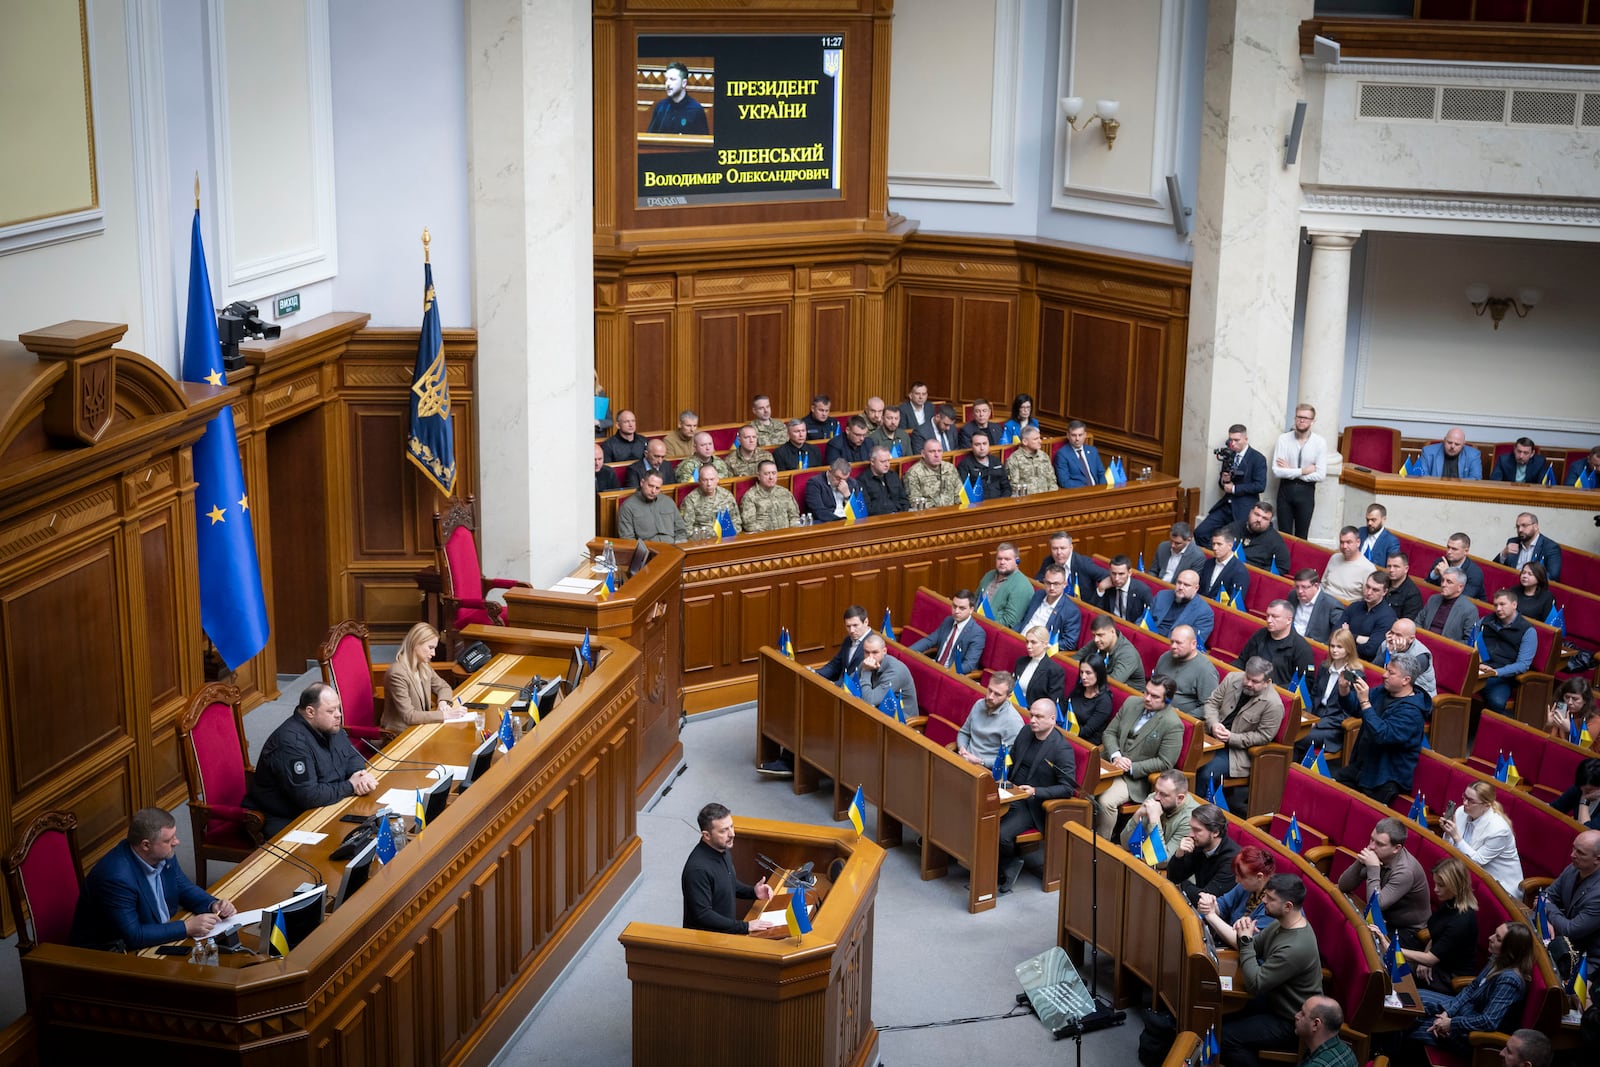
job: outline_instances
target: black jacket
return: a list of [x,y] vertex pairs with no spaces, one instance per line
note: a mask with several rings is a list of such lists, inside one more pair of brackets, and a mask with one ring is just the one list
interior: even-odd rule
[[1239,851],[1239,845],[1230,837],[1224,836],[1218,848],[1209,856],[1195,849],[1187,854],[1176,855],[1170,858],[1166,870],[1167,878],[1177,886],[1191,904],[1196,904],[1202,891],[1219,897],[1236,886],[1236,880],[1232,866],[1234,858]]
[[685,928],[740,935],[748,933],[748,923],[737,918],[736,899],[755,899],[755,887],[737,880],[729,853],[719,852],[701,839],[692,851],[684,866],[681,877],[683,904],[683,924]]
[[1076,756],[1072,745],[1054,728],[1042,742],[1034,738],[1030,726],[1024,725],[1012,745],[1011,754],[1013,763],[1009,774],[1011,783],[1031,785],[1036,789],[1034,796],[1019,802],[1025,806],[1035,828],[1041,831],[1046,829],[1044,801],[1071,798],[1076,792]]
[[869,469],[861,476],[859,484],[866,502],[868,515],[888,514],[906,511],[908,507],[907,497],[900,476],[892,469],[886,472],[881,478]]
[[367,766],[342,729],[331,735],[321,734],[299,713],[293,713],[267,738],[257,762],[254,781],[245,798],[245,806],[259,809],[266,817],[263,825],[268,836],[275,835],[306,810],[331,804],[355,794],[349,777]]

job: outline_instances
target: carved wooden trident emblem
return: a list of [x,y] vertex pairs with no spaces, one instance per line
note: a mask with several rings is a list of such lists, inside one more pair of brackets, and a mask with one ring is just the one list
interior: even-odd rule
[[[116,353],[113,347],[127,329],[121,324],[70,322],[19,336],[19,340],[45,364],[50,365],[51,391],[45,403],[42,422],[48,437],[59,446],[85,446],[97,443],[112,421],[116,391]],[[105,327],[96,331],[85,327]]]

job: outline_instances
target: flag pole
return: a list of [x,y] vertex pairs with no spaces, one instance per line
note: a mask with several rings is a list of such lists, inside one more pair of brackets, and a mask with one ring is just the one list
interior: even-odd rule
[[200,209],[200,178],[196,169],[195,174],[194,191],[196,211]]
[[427,265],[430,261],[430,251],[429,247],[431,240],[429,229],[425,227],[421,236],[424,252],[424,261]]

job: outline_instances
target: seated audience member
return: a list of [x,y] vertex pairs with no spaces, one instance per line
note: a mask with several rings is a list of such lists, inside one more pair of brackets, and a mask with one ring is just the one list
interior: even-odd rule
[[720,487],[719,472],[708,462],[699,468],[696,478],[699,486],[684,497],[680,508],[686,532],[702,531],[702,536],[728,536],[722,525],[725,516],[733,535],[743,531],[742,515],[737,501],[729,490]]
[[1518,575],[1517,600],[1518,613],[1531,620],[1542,621],[1548,617],[1555,604],[1554,597],[1549,587],[1549,581],[1544,567],[1539,562],[1529,562],[1521,566]]
[[720,478],[727,478],[732,476],[726,460],[716,455],[714,439],[710,433],[702,431],[695,434],[692,454],[678,463],[674,469],[674,480],[678,483],[691,483],[697,480],[699,471],[702,467],[709,466],[715,469]]
[[1314,656],[1310,646],[1292,627],[1292,608],[1287,600],[1274,600],[1267,606],[1264,626],[1249,637],[1234,665],[1242,668],[1251,658],[1264,658],[1271,664],[1273,684],[1289,688],[1294,684],[1296,675],[1311,677],[1314,667]]
[[861,415],[868,424],[869,435],[881,426],[886,407],[884,400],[877,396],[871,396],[867,400]]
[[1441,574],[1440,586],[1441,592],[1430,597],[1419,613],[1417,621],[1421,629],[1464,644],[1471,644],[1479,616],[1475,606],[1464,593],[1466,577],[1461,568],[1449,567]]
[[1504,887],[1514,901],[1522,898],[1523,871],[1513,830],[1491,784],[1483,781],[1473,781],[1464,788],[1460,807],[1453,815],[1443,818],[1440,824],[1442,833],[1465,856],[1476,863]]
[[1418,617],[1423,603],[1421,593],[1409,575],[1409,557],[1404,551],[1391,551],[1387,558],[1384,569],[1386,578],[1384,601],[1393,611],[1397,618],[1414,620]]
[[913,433],[931,420],[934,414],[934,408],[928,404],[928,388],[924,382],[918,381],[912,383],[907,395],[907,400],[898,406],[901,417],[901,424],[907,431]]
[[770,397],[765,394],[759,394],[752,399],[750,425],[754,427],[757,433],[757,446],[764,449],[771,449],[784,443],[789,439],[787,427],[784,421],[773,417]]
[[755,475],[761,462],[773,459],[771,453],[759,447],[758,431],[752,423],[743,427],[738,431],[736,443],[725,459],[726,464],[734,477],[746,477]]
[[807,428],[804,419],[793,419],[786,422],[787,440],[773,450],[773,458],[780,470],[810,469],[823,466],[820,448],[807,442]]
[[1364,581],[1361,598],[1350,603],[1345,612],[1340,628],[1352,633],[1362,658],[1375,663],[1382,657],[1385,636],[1396,621],[1395,613],[1385,601],[1386,584],[1381,572],[1372,572]]
[[[236,914],[232,902],[213,896],[190,881],[181,869],[175,854],[180,843],[173,816],[161,808],[150,807],[136,811],[130,819],[125,838],[96,863],[82,883],[68,941],[78,947],[130,952],[186,938],[205,938],[220,920]],[[171,917],[183,909],[192,913],[187,919],[176,920]]]
[[699,417],[694,411],[686,409],[680,413],[678,426],[665,435],[666,457],[675,460],[686,458],[694,453],[695,441],[699,425]]
[[1017,659],[1013,671],[1016,686],[1021,692],[1023,705],[1030,706],[1037,700],[1047,698],[1054,704],[1065,700],[1065,669],[1049,655],[1049,632],[1042,626],[1031,626],[1024,631],[1026,653]]
[[1036,581],[1043,581],[1047,568],[1053,563],[1062,567],[1066,578],[1066,588],[1068,595],[1086,599],[1091,599],[1094,587],[1108,576],[1108,572],[1102,568],[1090,557],[1074,551],[1072,534],[1063,530],[1052,534],[1049,543],[1049,554],[1041,563],[1034,577]]
[[[1553,1056],[1553,1046],[1549,1037],[1536,1029],[1523,1028],[1513,1032],[1500,1053],[1500,1062],[1506,1067],[1551,1067]],[[1593,1045],[1591,1033],[1587,1027],[1581,1031],[1587,1044]]]
[[1504,566],[1519,568],[1530,562],[1542,563],[1549,582],[1559,583],[1561,579],[1562,557],[1560,545],[1540,533],[1538,517],[1530,511],[1518,515],[1515,522],[1516,534],[1506,542],[1505,549],[1494,560]]
[[1150,612],[1151,623],[1156,634],[1169,637],[1176,627],[1182,625],[1192,629],[1202,647],[1209,638],[1215,623],[1215,615],[1210,604],[1198,596],[1199,576],[1195,571],[1185,570],[1178,573],[1172,589],[1162,589],[1156,593]]
[[1294,574],[1293,630],[1309,640],[1327,644],[1330,635],[1342,621],[1344,607],[1340,602],[1322,590],[1320,576],[1313,568],[1303,568]]
[[1324,590],[1343,601],[1348,602],[1359,599],[1365,579],[1377,569],[1360,551],[1360,533],[1355,526],[1346,526],[1340,530],[1338,551],[1333,553],[1323,573],[1322,582]]
[[1036,426],[1029,426],[1022,431],[1020,447],[1016,448],[1006,462],[1006,471],[1016,494],[1021,495],[1054,491],[1057,487],[1052,461],[1048,452],[1043,449],[1041,433]]
[[599,493],[616,490],[621,487],[615,471],[606,465],[602,447],[596,444],[594,455],[594,463],[595,493]]
[[1414,685],[1417,690],[1427,696],[1430,701],[1437,701],[1437,683],[1432,654],[1416,637],[1416,624],[1406,619],[1398,619],[1391,627],[1384,639],[1384,646],[1389,657],[1408,655],[1417,658],[1420,672],[1415,678]]
[[431,666],[439,640],[439,633],[427,623],[417,623],[408,631],[394,660],[385,673],[382,729],[397,733],[413,725],[466,718],[471,714]]
[[1239,553],[1247,564],[1282,575],[1290,573],[1290,552],[1280,533],[1273,524],[1274,505],[1265,501],[1257,501],[1243,523],[1234,528]]
[[1121,805],[1126,802],[1143,803],[1152,791],[1148,775],[1174,768],[1181,753],[1184,726],[1168,700],[1172,680],[1157,673],[1146,682],[1142,696],[1128,697],[1106,729],[1101,746],[1105,758],[1123,772],[1097,798],[1097,832],[1110,839],[1115,828]]
[[969,447],[972,434],[980,430],[989,433],[992,442],[998,442],[1001,437],[1001,426],[991,423],[992,406],[986,398],[978,397],[972,403],[973,418],[961,427],[958,441],[961,448]]
[[1057,482],[1062,488],[1104,485],[1105,469],[1095,446],[1087,444],[1087,427],[1081,420],[1073,420],[1068,423],[1065,445],[1055,454],[1054,463]]
[[[1596,701],[1595,690],[1587,680],[1579,677],[1565,679],[1556,689],[1555,700],[1547,712],[1547,733],[1558,740],[1580,744],[1600,752],[1600,708]],[[1586,731],[1590,740],[1586,744],[1581,738]],[[1574,721],[1578,725],[1575,733],[1572,727]]]
[[635,493],[622,501],[618,508],[617,519],[618,536],[622,539],[681,543],[686,540],[686,531],[681,514],[669,496],[662,496],[663,477],[652,470],[642,478]]
[[930,438],[921,445],[921,460],[905,469],[903,479],[906,494],[913,508],[954,506],[959,500],[960,479],[951,463],[943,461],[943,449],[937,440]]
[[1302,403],[1294,409],[1292,427],[1277,439],[1272,460],[1272,472],[1279,481],[1277,504],[1279,530],[1304,539],[1308,537],[1311,518],[1314,510],[1316,484],[1326,479],[1328,449],[1324,438],[1311,430],[1317,414],[1313,405]]
[[1440,860],[1432,870],[1433,893],[1439,903],[1424,925],[1428,936],[1425,944],[1419,932],[1401,935],[1401,946],[1419,987],[1442,993],[1453,993],[1453,980],[1471,973],[1476,955],[1478,906],[1467,867],[1459,858],[1450,855]]
[[1000,820],[999,845],[1002,867],[999,891],[1006,894],[1014,887],[1025,861],[1016,854],[1016,837],[1027,830],[1046,831],[1045,801],[1071,798],[1076,792],[1075,751],[1055,727],[1055,704],[1048,700],[1039,700],[1029,707],[1028,724],[1015,735],[1012,745],[1012,765],[1007,773],[1011,791],[1017,797]]
[[871,427],[867,420],[859,415],[852,415],[845,424],[841,433],[830,439],[824,450],[824,460],[829,463],[841,458],[853,464],[869,460],[872,446],[867,440]]
[[889,449],[880,444],[873,448],[869,467],[860,480],[869,515],[892,514],[907,511],[909,506],[904,487],[899,474],[893,470]]
[[1352,679],[1349,692],[1341,698],[1348,713],[1361,717],[1362,725],[1348,763],[1335,772],[1334,778],[1386,805],[1399,793],[1410,794],[1427,721],[1431,717],[1432,701],[1414,688],[1414,680],[1421,670],[1413,657],[1393,657],[1384,668],[1383,686],[1377,690],[1370,690],[1363,675]]
[[1273,742],[1283,722],[1284,706],[1271,681],[1272,664],[1263,657],[1251,657],[1240,672],[1231,672],[1222,680],[1204,706],[1203,715],[1207,734],[1225,745],[1196,774],[1196,787],[1209,795],[1213,779],[1220,790],[1227,778],[1249,778],[1252,763],[1251,748]]
[[1409,834],[1403,820],[1397,817],[1388,817],[1378,821],[1370,832],[1368,844],[1338,879],[1338,888],[1349,897],[1358,912],[1365,912],[1373,895],[1377,894],[1381,911],[1389,930],[1413,933],[1427,923],[1430,912],[1428,881],[1421,865],[1405,846]]
[[922,453],[926,442],[932,440],[939,444],[942,453],[956,450],[959,445],[959,434],[955,427],[955,409],[947,404],[940,404],[929,421],[911,430],[912,445],[916,452]]
[[1038,420],[1033,417],[1034,400],[1029,393],[1018,393],[1012,401],[1010,417],[1003,427],[1001,433],[1001,440],[1011,442],[1020,440],[1022,430],[1028,427],[1039,428]]
[[1010,745],[1024,725],[1023,717],[1011,698],[1014,687],[1014,678],[1009,672],[999,671],[990,675],[984,696],[975,702],[957,736],[955,753],[967,761],[984,768],[991,768],[1003,745]]
[[1228,1016],[1221,1029],[1221,1063],[1226,1067],[1258,1067],[1260,1050],[1292,1050],[1295,1043],[1294,1017],[1305,1000],[1322,992],[1321,961],[1316,936],[1302,910],[1306,889],[1300,877],[1290,874],[1275,874],[1268,882],[1263,900],[1268,913],[1278,921],[1262,932],[1248,916],[1236,923],[1241,985],[1253,998],[1246,1006]]
[[1206,562],[1205,553],[1194,542],[1192,531],[1187,523],[1179,522],[1173,524],[1169,531],[1168,539],[1156,548],[1155,567],[1152,573],[1166,582],[1174,582],[1177,573],[1183,570],[1194,570],[1197,575]]
[[1237,947],[1237,932],[1235,924],[1242,918],[1250,916],[1259,931],[1265,929],[1275,920],[1267,913],[1263,903],[1265,887],[1275,872],[1275,855],[1255,845],[1247,845],[1239,850],[1232,862],[1235,886],[1220,895],[1201,891],[1196,900],[1196,909],[1202,920],[1210,929],[1218,946]]
[[[1425,1016],[1410,1033],[1411,1040],[1427,1046],[1436,1046],[1469,1060],[1474,1052],[1467,1038],[1473,1031],[1494,1032],[1504,1031],[1520,1012],[1532,977],[1533,931],[1523,922],[1501,923],[1488,940],[1489,961],[1468,986],[1453,995],[1419,988]],[[1417,1056],[1416,1062],[1427,1063],[1427,1057]]]
[[1585,489],[1600,489],[1600,444],[1590,450],[1582,462],[1573,463],[1566,480],[1566,486]]
[[951,615],[940,622],[934,631],[911,645],[912,651],[929,654],[941,665],[950,667],[958,674],[977,670],[986,644],[986,635],[981,625],[972,618],[976,599],[970,590],[962,589],[951,595]]
[[1169,845],[1169,859],[1166,869],[1167,879],[1175,884],[1192,906],[1196,904],[1202,893],[1218,896],[1226,894],[1237,885],[1232,863],[1239,852],[1239,847],[1228,834],[1226,817],[1221,808],[1208,802],[1197,805],[1190,815],[1189,833],[1177,840],[1176,848]]
[[1105,730],[1111,719],[1113,710],[1111,693],[1097,663],[1091,660],[1079,664],[1076,681],[1067,701],[1079,723],[1078,734],[1085,742],[1097,745],[1101,743]]
[[637,420],[634,412],[625,409],[617,414],[615,432],[601,444],[606,463],[633,462],[644,458],[646,454],[647,442],[643,436],[637,433]]
[[1034,590],[1021,614],[1018,630],[1025,633],[1029,628],[1039,627],[1055,637],[1058,650],[1075,651],[1079,644],[1081,614],[1078,607],[1065,593],[1065,575],[1059,566],[1052,565],[1046,568],[1043,588]]
[[1361,553],[1380,569],[1390,555],[1401,550],[1398,538],[1386,528],[1387,510],[1382,504],[1372,503],[1365,512],[1365,529],[1361,534]]
[[1474,447],[1467,447],[1465,433],[1460,428],[1451,428],[1446,434],[1443,440],[1426,446],[1422,449],[1419,460],[1421,476],[1480,481],[1483,477],[1481,453]]
[[1337,631],[1328,640],[1328,655],[1310,679],[1311,701],[1305,712],[1318,718],[1306,737],[1297,742],[1294,749],[1296,761],[1303,760],[1307,751],[1313,747],[1321,747],[1331,763],[1336,755],[1342,751],[1344,736],[1343,723],[1350,713],[1343,699],[1351,690],[1351,681],[1364,670],[1349,632]]
[[1023,613],[1034,593],[1033,586],[1018,568],[1018,557],[1016,547],[1009,542],[1002,542],[996,549],[995,566],[980,579],[977,589],[980,607],[986,598],[994,614],[994,621],[1009,629],[1017,630],[1023,621]]
[[1600,973],[1600,879],[1595,876],[1600,867],[1600,830],[1583,830],[1575,837],[1571,851],[1571,861],[1546,891],[1546,911],[1550,925],[1556,934],[1567,937],[1575,951],[1587,956],[1589,975]]
[[1589,758],[1583,760],[1575,770],[1573,785],[1562,793],[1551,805],[1555,810],[1571,817],[1589,829],[1600,830],[1600,758]]
[[911,718],[920,714],[914,680],[908,668],[897,659],[887,654],[887,643],[881,635],[872,632],[863,640],[863,655],[860,679],[863,700],[875,707],[881,707],[890,692],[898,695],[905,718]]
[[1479,675],[1484,678],[1481,692],[1485,703],[1494,710],[1503,712],[1509,700],[1512,684],[1517,676],[1531,669],[1537,641],[1536,635],[1528,620],[1518,614],[1516,595],[1512,589],[1499,589],[1494,596],[1492,614],[1481,618],[1479,634],[1482,646],[1488,651],[1487,660],[1480,654]]
[[1125,825],[1119,840],[1126,846],[1130,841],[1136,827],[1143,825],[1149,834],[1160,833],[1169,857],[1176,855],[1179,841],[1187,838],[1191,831],[1190,820],[1202,801],[1189,793],[1188,779],[1184,772],[1176,768],[1169,768],[1156,778],[1153,789]]
[[778,485],[777,475],[778,467],[773,459],[765,459],[759,465],[757,471],[757,484],[747,490],[740,502],[740,511],[744,530],[754,532],[786,529],[799,524],[799,510],[790,487]]
[[1141,621],[1153,602],[1152,590],[1146,583],[1132,577],[1132,563],[1126,555],[1119,554],[1109,560],[1107,577],[1099,581],[1095,586],[1096,602],[1103,610],[1120,618],[1137,623]]
[[1146,683],[1141,660],[1130,642],[1122,639],[1113,620],[1109,616],[1101,615],[1096,617],[1091,624],[1091,640],[1080,649],[1078,657],[1080,663],[1095,662],[1107,682],[1117,681],[1136,689],[1143,689]]
[[1211,544],[1214,533],[1233,526],[1245,518],[1266,487],[1267,469],[1266,458],[1258,451],[1249,447],[1246,427],[1241,424],[1230,425],[1226,446],[1231,456],[1223,460],[1217,483],[1222,493],[1195,530],[1196,540],[1203,545]]
[[1443,572],[1453,567],[1462,571],[1464,591],[1469,598],[1482,599],[1485,595],[1485,580],[1481,567],[1469,557],[1471,542],[1470,536],[1463,532],[1456,532],[1447,539],[1443,554],[1432,566],[1426,578],[1428,582],[1436,585],[1441,584]]
[[673,469],[666,456],[666,442],[660,439],[653,439],[647,443],[645,456],[632,464],[626,470],[626,487],[637,489],[645,475],[653,472],[659,474],[663,483],[669,483],[673,476]]
[[1242,611],[1250,580],[1248,569],[1243,561],[1235,555],[1235,539],[1231,530],[1225,529],[1216,533],[1211,540],[1214,555],[1203,565],[1198,576],[1200,595],[1215,601],[1221,602],[1225,591],[1232,604]]
[[816,673],[832,682],[841,683],[846,675],[859,671],[864,661],[864,641],[872,632],[865,609],[857,605],[851,605],[844,611],[843,618],[845,635],[834,655],[825,665],[817,669]]
[[1542,484],[1550,470],[1550,465],[1547,459],[1539,453],[1536,444],[1526,436],[1516,439],[1512,451],[1497,457],[1489,476],[1490,480],[1527,484]]
[[1196,634],[1192,627],[1180,624],[1172,628],[1169,650],[1158,658],[1153,671],[1172,677],[1174,684],[1171,704],[1183,712],[1198,716],[1201,708],[1219,683],[1216,666],[1199,651]]
[[840,429],[837,421],[831,417],[831,398],[825,394],[817,394],[812,397],[808,413],[803,420],[806,425],[807,441],[827,441],[838,435]]
[[332,804],[352,795],[364,796],[377,789],[377,778],[354,748],[343,728],[342,702],[336,688],[315,682],[305,689],[296,708],[271,734],[261,749],[252,783],[246,793],[244,805],[263,812],[265,832],[272,837],[307,810]]
[[901,414],[897,407],[885,407],[881,421],[869,435],[869,443],[882,446],[890,450],[891,456],[895,458],[907,457],[914,454],[909,432],[901,427]]
[[805,487],[805,506],[813,521],[819,523],[839,521],[848,517],[850,499],[859,487],[859,483],[850,476],[850,465],[848,461],[840,459],[834,461],[823,475],[811,477]]
[[984,500],[1008,497],[1012,495],[1013,488],[1005,465],[993,451],[987,433],[980,432],[973,435],[970,453],[962,458],[957,467],[957,472],[963,484],[973,482],[980,484]]
[[1357,1067],[1357,1061],[1350,1045],[1340,1036],[1344,1020],[1344,1012],[1338,1002],[1328,996],[1313,996],[1306,1000],[1295,1018],[1295,1034],[1306,1053],[1300,1062],[1303,1067]]

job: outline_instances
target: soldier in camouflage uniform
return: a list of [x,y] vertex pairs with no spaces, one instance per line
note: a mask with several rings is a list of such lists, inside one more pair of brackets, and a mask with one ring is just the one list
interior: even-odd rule
[[1021,435],[1021,445],[1006,461],[1007,474],[1016,494],[1049,492],[1058,488],[1052,457],[1042,449],[1042,437],[1038,427],[1029,426],[1024,428]]
[[924,441],[922,452],[923,460],[909,467],[902,476],[907,497],[913,504],[920,499],[927,500],[930,507],[952,506],[958,503],[960,479],[952,465],[942,461],[943,450],[937,439],[931,438]]
[[752,415],[751,423],[757,431],[757,446],[768,449],[783,444],[787,439],[787,428],[784,421],[773,418],[770,397],[762,393],[754,398],[751,409]]
[[758,432],[755,426],[751,424],[741,428],[738,434],[737,442],[726,458],[726,464],[734,477],[743,477],[756,475],[760,462],[772,459],[771,453],[757,448]]
[[679,483],[690,483],[696,480],[699,469],[704,465],[712,465],[720,477],[732,477],[731,471],[725,460],[714,455],[714,440],[709,432],[700,431],[694,437],[694,453],[678,464],[674,472],[674,482]]
[[698,473],[699,488],[685,496],[680,509],[685,527],[692,537],[696,528],[708,528],[714,536],[724,536],[720,526],[720,514],[727,511],[735,533],[742,531],[743,525],[739,507],[732,493],[719,487],[720,476],[712,464],[708,463],[701,467]]
[[752,532],[785,529],[798,524],[799,511],[791,489],[777,485],[777,464],[770,458],[762,461],[757,472],[758,484],[748,490],[740,503],[744,530]]

